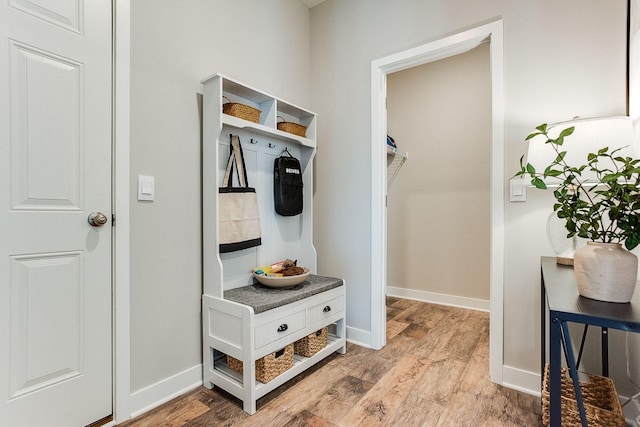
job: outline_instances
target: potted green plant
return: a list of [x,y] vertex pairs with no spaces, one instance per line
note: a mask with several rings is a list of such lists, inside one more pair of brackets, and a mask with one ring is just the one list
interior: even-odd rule
[[[578,236],[590,240],[586,246],[577,250],[574,256],[574,268],[578,290],[582,296],[612,302],[630,302],[637,280],[637,257],[629,251],[640,244],[640,160],[620,155],[620,149],[610,150],[606,146],[593,153],[589,153],[583,164],[571,165],[565,160],[567,153],[563,146],[564,140],[573,134],[575,127],[571,126],[560,131],[557,137],[550,136],[548,124],[542,124],[525,139],[544,138],[555,152],[556,158],[541,170],[530,163],[523,164],[524,156],[520,159],[520,169],[515,176],[530,177],[532,185],[540,189],[547,189],[547,178],[556,178],[557,186],[552,190],[556,201],[553,208],[559,218],[565,222],[568,237]],[[589,181],[583,177],[587,174],[596,178]]]

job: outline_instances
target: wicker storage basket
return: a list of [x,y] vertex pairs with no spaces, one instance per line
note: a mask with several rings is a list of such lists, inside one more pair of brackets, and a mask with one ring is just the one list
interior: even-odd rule
[[325,327],[299,340],[294,343],[294,350],[296,354],[306,357],[310,357],[314,355],[323,348],[327,345],[328,335],[328,329],[329,328]]
[[228,101],[230,101],[223,104],[223,113],[256,123],[259,123],[260,119],[261,110],[252,107],[244,104],[231,102],[231,100],[225,96],[222,97]]
[[243,370],[243,363],[242,361],[232,357],[232,356],[227,355],[227,364],[229,368],[233,370],[238,372],[242,372]]
[[[282,349],[267,355],[255,362],[256,379],[262,383],[266,383],[272,380],[293,366],[294,344],[290,344]],[[240,372],[243,372],[243,362],[239,360],[227,355],[227,364],[230,369]]]
[[[589,426],[614,427],[618,426],[622,427],[626,426],[626,422],[613,381],[606,377],[590,375],[590,382],[580,382],[587,420]],[[566,376],[566,369],[562,367],[561,394],[561,423],[563,427],[581,427],[581,421],[572,380]],[[542,417],[544,426],[550,426],[550,405],[549,390],[550,386],[549,365],[547,364],[545,368],[542,393]]]
[[[281,121],[277,123],[277,129],[286,132],[294,134],[298,136],[305,137],[306,135],[306,126],[301,125],[297,123],[292,122]],[[278,118],[283,119],[282,117],[278,116]]]

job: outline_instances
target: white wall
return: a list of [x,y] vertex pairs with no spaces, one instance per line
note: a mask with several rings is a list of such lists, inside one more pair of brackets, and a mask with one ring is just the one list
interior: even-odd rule
[[387,287],[396,288],[388,292],[419,291],[411,295],[429,300],[431,293],[481,300],[489,301],[490,198],[489,187],[491,142],[491,83],[489,57],[489,44],[485,43],[466,53],[391,74],[387,78],[387,132],[394,137],[400,151],[409,152],[409,160],[404,164],[387,193]]
[[[624,115],[626,106],[626,1],[581,0],[520,2],[500,0],[450,2],[445,0],[413,1],[356,0],[348,1],[328,0],[311,10],[312,104],[320,116],[318,133],[322,142],[317,155],[317,180],[315,224],[319,271],[329,271],[347,280],[347,318],[349,328],[370,331],[370,250],[371,244],[370,73],[371,61],[478,25],[498,16],[504,21],[505,128],[505,195],[508,180],[517,169],[518,159],[525,149],[524,137],[538,124],[569,119],[575,116]],[[505,365],[533,373],[539,372],[539,256],[553,254],[545,236],[545,222],[553,202],[551,193],[530,191],[527,203],[505,203],[505,260],[504,283]]]
[[[219,72],[296,104],[310,106],[310,37],[309,10],[297,0],[254,0],[232,1],[192,0],[188,2],[173,0],[136,0],[131,2],[131,273],[131,392],[143,390],[190,369],[196,373],[201,361],[201,325],[200,321],[201,291],[201,132],[197,94],[202,92],[200,80],[214,73]],[[137,174],[155,175],[156,199],[152,203],[135,201]]]
[[[370,331],[370,162],[370,61],[448,35],[500,15],[505,21],[505,134],[506,148],[505,185],[525,147],[522,140],[536,124],[575,117],[625,114],[625,0],[580,0],[521,2],[502,0],[448,2],[444,0],[354,0],[346,1],[328,0],[310,11],[297,0],[190,0],[134,0],[131,5],[131,193],[135,196],[137,174],[155,175],[157,190],[155,203],[131,202],[131,391],[139,391],[200,365],[201,226],[200,221],[200,126],[196,93],[201,92],[200,79],[217,71],[320,113],[314,203],[315,237],[320,273],[343,276],[347,281],[349,327]],[[538,372],[539,285],[539,255],[552,254],[543,232],[553,196],[530,190],[528,203],[506,204],[505,315],[505,364],[528,371]]]

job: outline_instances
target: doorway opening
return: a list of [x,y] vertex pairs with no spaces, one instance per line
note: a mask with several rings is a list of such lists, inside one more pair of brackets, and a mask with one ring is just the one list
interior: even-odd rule
[[490,192],[489,185],[491,141],[491,94],[489,44],[484,43],[465,53],[390,74],[387,78],[387,128],[399,151],[408,159],[401,168],[395,170],[393,162],[399,155],[388,154],[387,185],[387,295],[489,312],[489,208]]
[[373,348],[382,348],[386,342],[386,306],[385,301],[387,274],[386,196],[387,192],[386,171],[386,151],[387,117],[386,105],[387,89],[387,75],[404,70],[464,53],[488,42],[490,53],[491,101],[490,203],[490,258],[489,262],[490,290],[490,375],[493,382],[502,384],[503,348],[503,310],[504,214],[503,178],[504,136],[503,73],[503,20],[497,20],[408,50],[376,60],[372,62],[372,204],[372,243],[371,262],[372,270],[371,327]]

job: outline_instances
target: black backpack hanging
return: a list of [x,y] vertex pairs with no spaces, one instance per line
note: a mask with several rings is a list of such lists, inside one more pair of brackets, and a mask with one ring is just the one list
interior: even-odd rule
[[303,185],[302,172],[299,160],[294,157],[285,149],[280,157],[276,158],[274,162],[274,191],[275,211],[282,216],[294,216],[302,213],[303,207]]

